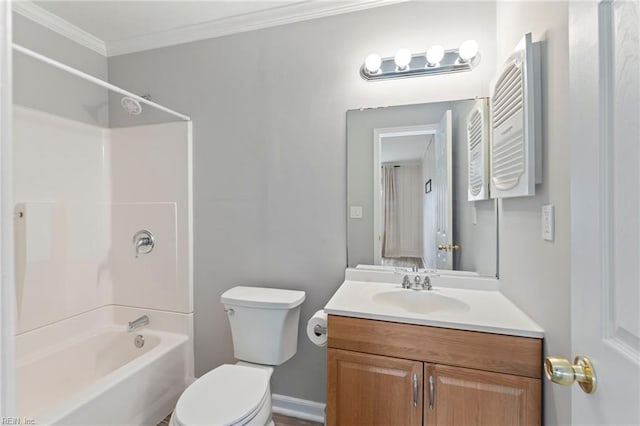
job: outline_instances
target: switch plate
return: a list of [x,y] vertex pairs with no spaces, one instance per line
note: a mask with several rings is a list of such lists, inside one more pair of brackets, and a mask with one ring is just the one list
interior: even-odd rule
[[350,218],[355,219],[362,219],[363,215],[362,210],[362,206],[351,206],[350,209]]
[[549,241],[553,241],[555,232],[555,214],[553,205],[543,205],[542,208],[542,239]]
[[473,225],[477,225],[477,208],[476,206],[472,206],[471,209],[471,222]]

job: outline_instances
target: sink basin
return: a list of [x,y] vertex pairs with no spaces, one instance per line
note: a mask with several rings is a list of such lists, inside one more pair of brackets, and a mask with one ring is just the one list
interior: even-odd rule
[[444,312],[464,312],[470,309],[469,305],[459,300],[436,293],[433,291],[415,291],[407,289],[390,291],[375,294],[372,298],[374,302],[383,305],[394,307],[408,312],[420,314],[429,314],[437,311]]

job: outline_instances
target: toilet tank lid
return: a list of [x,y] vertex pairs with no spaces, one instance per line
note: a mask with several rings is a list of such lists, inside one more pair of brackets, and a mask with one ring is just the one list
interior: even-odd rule
[[279,289],[259,287],[238,286],[228,290],[221,295],[221,302],[224,304],[269,309],[290,309],[299,306],[305,299],[305,291]]

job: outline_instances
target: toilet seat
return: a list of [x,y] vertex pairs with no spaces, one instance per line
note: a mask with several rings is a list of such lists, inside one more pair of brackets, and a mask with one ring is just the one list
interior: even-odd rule
[[175,423],[180,426],[213,425],[232,425],[243,424],[253,418],[270,396],[269,382],[270,374],[264,370],[246,366],[225,364],[202,376],[186,389],[179,399],[174,412]]

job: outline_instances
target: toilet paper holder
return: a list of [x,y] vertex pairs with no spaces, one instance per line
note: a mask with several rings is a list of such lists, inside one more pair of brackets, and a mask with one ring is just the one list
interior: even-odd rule
[[313,330],[316,336],[320,336],[326,334],[327,334],[327,328],[326,326],[322,326],[318,324],[316,324]]

